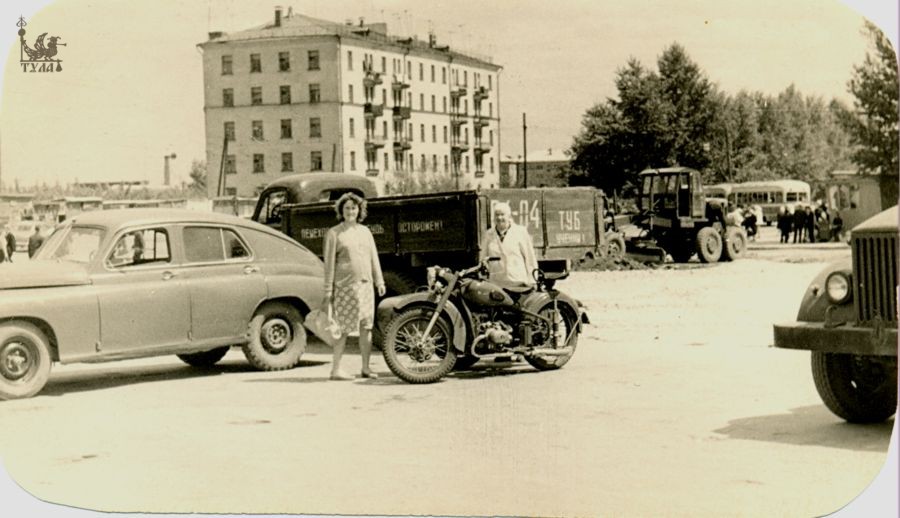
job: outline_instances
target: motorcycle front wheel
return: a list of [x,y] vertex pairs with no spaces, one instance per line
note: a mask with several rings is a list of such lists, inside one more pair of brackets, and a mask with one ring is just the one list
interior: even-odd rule
[[424,332],[434,312],[431,308],[413,308],[401,312],[392,319],[384,333],[382,348],[383,357],[390,370],[399,378],[409,383],[419,384],[435,382],[451,371],[456,363],[456,352],[452,344],[452,337],[449,324],[444,318],[439,318],[426,337]]
[[[576,348],[578,340],[576,314],[568,307],[560,304],[559,309],[561,320],[559,332],[564,337],[563,341],[567,340],[571,350],[568,354],[557,356],[533,356],[529,355],[525,357],[526,361],[538,370],[553,370],[558,369],[565,365],[572,357]],[[538,347],[551,347],[550,341],[551,333],[550,325],[542,320],[537,326],[537,330],[533,336],[533,342]],[[543,317],[551,320],[554,312],[553,304],[551,303],[542,307],[538,314]]]

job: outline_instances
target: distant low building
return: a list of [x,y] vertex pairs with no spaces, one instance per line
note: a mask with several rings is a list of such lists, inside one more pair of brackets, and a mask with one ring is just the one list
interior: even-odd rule
[[527,154],[527,161],[523,160],[521,155],[514,157],[507,155],[500,164],[501,185],[516,187],[564,187],[568,185],[567,180],[562,176],[570,163],[569,157],[561,150],[551,148],[534,152]]
[[32,201],[35,195],[28,193],[14,193],[0,193],[0,226],[23,219],[31,219],[33,216],[33,208]]
[[[897,203],[896,196],[896,178],[893,183],[893,197],[884,195],[885,183],[890,184],[878,175],[863,175],[855,170],[837,170],[830,173],[826,179],[817,182],[815,191],[825,196],[823,200],[832,215],[838,211],[844,223],[844,227],[848,229],[889,207]],[[887,189],[892,189],[888,184]]]

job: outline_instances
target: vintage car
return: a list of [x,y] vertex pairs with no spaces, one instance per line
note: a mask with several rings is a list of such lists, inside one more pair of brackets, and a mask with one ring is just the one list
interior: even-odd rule
[[39,392],[48,380],[52,363],[94,362],[174,354],[192,366],[211,366],[221,359],[232,345],[241,345],[249,363],[261,370],[288,369],[298,364],[307,342],[302,318],[322,302],[323,263],[315,255],[283,234],[248,220],[222,214],[170,209],[128,209],[82,213],[66,222],[51,235],[33,260],[0,264],[0,399],[29,397]]
[[895,413],[897,405],[897,365],[898,210],[895,206],[858,225],[851,232],[851,256],[841,262],[830,265],[813,280],[803,297],[796,322],[774,325],[774,346],[781,348],[810,350],[814,383],[823,402],[833,413],[849,422],[878,422],[886,420]]

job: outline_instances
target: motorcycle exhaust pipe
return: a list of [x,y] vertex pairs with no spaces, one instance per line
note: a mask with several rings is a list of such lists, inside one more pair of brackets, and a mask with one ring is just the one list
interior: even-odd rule
[[530,351],[530,355],[541,356],[565,356],[573,353],[574,348],[570,347],[565,347],[557,349],[553,348],[537,348]]

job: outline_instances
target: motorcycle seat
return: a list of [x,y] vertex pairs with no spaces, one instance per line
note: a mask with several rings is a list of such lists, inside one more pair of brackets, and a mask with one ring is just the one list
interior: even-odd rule
[[520,296],[531,292],[535,289],[535,285],[522,285],[520,286],[504,286],[503,289],[509,294],[513,296]]

